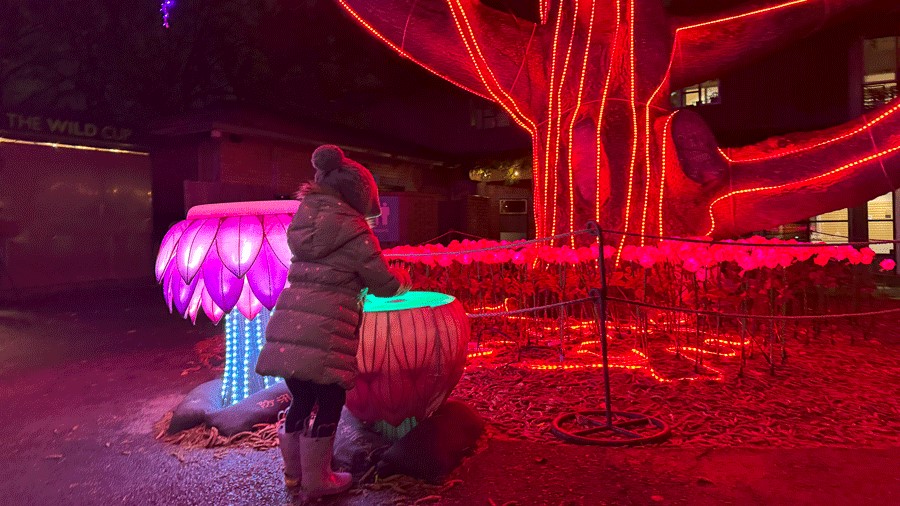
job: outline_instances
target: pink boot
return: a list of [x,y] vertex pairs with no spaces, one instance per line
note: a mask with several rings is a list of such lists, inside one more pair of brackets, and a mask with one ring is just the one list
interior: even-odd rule
[[352,486],[350,473],[334,473],[331,468],[331,464],[334,440],[334,436],[317,438],[305,437],[300,438],[302,470],[301,490],[309,498],[315,498],[327,495],[338,494],[346,491]]
[[301,470],[302,466],[300,453],[301,449],[301,431],[286,433],[283,424],[278,430],[279,447],[283,458],[284,466],[284,476],[285,486],[289,488],[294,488],[300,486],[301,482]]

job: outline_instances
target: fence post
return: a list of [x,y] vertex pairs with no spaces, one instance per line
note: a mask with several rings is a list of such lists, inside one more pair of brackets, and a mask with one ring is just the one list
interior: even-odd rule
[[[589,289],[589,295],[593,302],[600,332],[601,353],[604,383],[604,399],[605,407],[603,420],[593,419],[601,414],[598,410],[591,410],[566,413],[557,416],[551,424],[551,432],[562,439],[581,444],[589,444],[609,446],[628,446],[660,442],[668,438],[670,434],[670,427],[660,419],[647,415],[625,412],[613,412],[611,404],[611,392],[609,360],[607,315],[608,293],[604,254],[605,244],[603,231],[596,222],[588,222],[587,229],[598,238],[598,258],[600,273],[600,287]],[[616,422],[612,422],[615,414]]]
[[607,285],[604,254],[605,244],[603,231],[596,222],[589,222],[588,227],[597,237],[599,249],[598,256],[600,275],[600,288],[595,288],[590,290],[590,296],[593,298],[599,321],[601,340],[601,354],[603,369],[605,401],[606,418],[607,426],[612,428],[612,418],[611,395],[608,353],[606,304],[607,290]]

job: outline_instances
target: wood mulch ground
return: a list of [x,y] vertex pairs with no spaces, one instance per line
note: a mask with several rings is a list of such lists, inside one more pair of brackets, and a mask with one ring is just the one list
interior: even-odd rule
[[[741,375],[740,347],[706,346],[701,368],[695,365],[696,352],[687,351],[680,356],[665,350],[674,344],[671,339],[650,340],[649,361],[634,369],[611,368],[610,383],[613,410],[641,413],[657,417],[671,426],[673,435],[665,445],[694,446],[749,446],[806,447],[825,446],[888,447],[900,444],[900,318],[895,313],[867,323],[864,337],[848,322],[825,324],[814,338],[810,330],[802,327],[776,348],[774,373],[763,352],[769,349],[759,339],[745,348],[746,361]],[[494,436],[539,441],[558,440],[550,431],[552,419],[565,412],[602,409],[604,403],[602,369],[532,370],[528,364],[558,364],[558,349],[504,350],[498,348],[494,355],[472,361],[452,396],[472,404],[488,421]],[[633,339],[612,338],[610,352],[614,363],[634,363],[635,356],[630,350]],[[566,349],[564,365],[598,362],[599,357]],[[737,352],[736,356],[723,356],[711,353]]]

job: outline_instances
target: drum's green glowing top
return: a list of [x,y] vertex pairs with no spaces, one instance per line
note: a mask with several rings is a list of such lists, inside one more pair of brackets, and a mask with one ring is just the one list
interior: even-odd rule
[[364,312],[368,313],[377,312],[395,311],[442,306],[451,303],[456,299],[452,296],[434,292],[427,292],[411,291],[401,296],[386,298],[377,297],[370,295],[367,296],[364,304]]

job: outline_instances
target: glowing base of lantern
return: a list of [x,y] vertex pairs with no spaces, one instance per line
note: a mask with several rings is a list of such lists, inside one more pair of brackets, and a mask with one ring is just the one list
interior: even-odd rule
[[276,384],[279,380],[275,378],[261,376],[255,373],[255,366],[264,342],[265,330],[272,312],[263,308],[253,320],[249,320],[238,311],[233,311],[227,314],[225,318],[226,343],[225,370],[221,390],[222,399],[224,406],[230,406],[257,392]]
[[229,405],[223,403],[221,394],[223,378],[217,379],[204,383],[191,390],[173,410],[171,421],[167,430],[171,434],[200,425],[217,428],[220,435],[229,436],[242,432],[253,430],[256,425],[273,423],[277,420],[279,412],[286,410],[291,401],[291,396],[284,382],[279,382],[272,386],[259,391],[240,401]]

